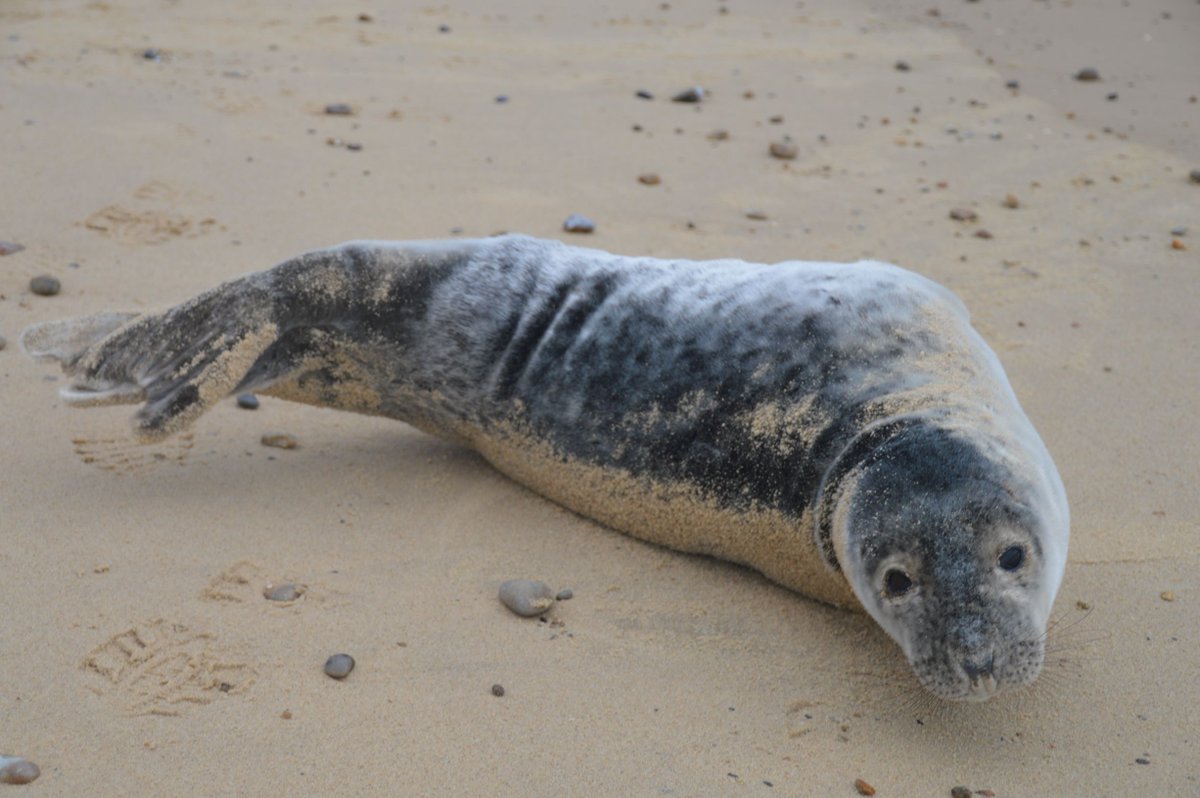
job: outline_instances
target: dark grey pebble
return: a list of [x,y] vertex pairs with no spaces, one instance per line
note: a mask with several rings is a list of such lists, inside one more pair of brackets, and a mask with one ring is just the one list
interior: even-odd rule
[[1094,68],[1088,67],[1079,70],[1074,76],[1077,81],[1086,82],[1091,82],[1098,81],[1100,77],[1098,70]]
[[1171,235],[1179,237],[1185,236],[1188,232],[1188,228],[1184,226],[1181,226],[1173,228],[1169,231]]
[[281,433],[269,433],[263,435],[260,440],[263,445],[274,448],[289,449],[294,449],[298,447],[298,441],[293,437],[287,434]]
[[449,25],[444,24],[439,26],[438,31],[440,33],[450,33],[452,29]]
[[1189,174],[1189,178],[1192,183],[1200,184],[1200,169],[1193,169]]
[[26,248],[23,245],[15,242],[4,241],[0,241],[0,256],[5,256],[18,253]]
[[903,60],[895,62],[894,68],[898,71],[907,72],[911,70],[911,65],[907,62]]
[[509,96],[501,94],[495,97],[495,102],[499,104],[506,104],[509,100]]
[[1139,757],[1135,759],[1136,763],[1140,765],[1147,765],[1151,764],[1149,759],[1144,757]]
[[28,784],[36,780],[40,775],[40,770],[36,764],[24,758],[0,755],[0,783],[14,785],[21,785]]
[[493,684],[491,688],[491,692],[493,696],[499,697],[503,697],[505,694],[505,689],[502,685],[498,684]]
[[646,90],[638,90],[635,92],[635,96],[640,99],[649,100],[653,100],[654,98],[653,94]]
[[355,661],[353,657],[347,654],[336,654],[329,657],[324,666],[324,672],[332,678],[340,680],[346,678],[355,667]]
[[1018,80],[1013,79],[1006,82],[1006,87],[1012,90],[1017,90],[1020,88],[1020,84]]
[[345,116],[352,115],[354,111],[353,107],[347,103],[331,103],[326,105],[324,110],[326,115],[336,115]]
[[159,61],[162,57],[162,52],[160,49],[151,47],[144,50],[141,55],[142,55],[143,59],[153,61]]
[[573,591],[568,588],[564,588],[557,593],[555,597],[556,601],[564,601],[569,600],[573,598]]
[[348,142],[346,145],[346,149],[352,151],[360,151],[363,149],[363,145],[361,143],[353,142]]
[[245,393],[237,396],[236,400],[237,406],[243,409],[250,410],[258,409],[260,403],[257,397],[251,393]]
[[792,141],[783,140],[783,141],[770,142],[769,151],[773,157],[784,160],[791,160],[796,158],[798,154],[798,148]]
[[61,289],[61,283],[56,277],[49,275],[40,275],[30,279],[30,290],[35,294],[43,296],[53,296],[58,294]]
[[968,787],[959,785],[952,787],[950,793],[952,798],[971,798],[973,792]]
[[0,335],[0,352],[6,348],[7,342],[6,338],[2,335]]
[[1108,101],[1114,101],[1118,100],[1119,96],[1118,92],[1111,92],[1105,96]]
[[592,233],[595,229],[595,223],[586,217],[580,214],[572,214],[563,222],[563,227],[564,231],[574,233]]
[[499,587],[499,600],[511,611],[523,617],[533,617],[543,614],[553,606],[555,593],[544,583],[539,581],[522,579],[507,580]]
[[744,213],[747,219],[764,221],[768,219],[768,216],[766,212],[760,209],[747,209]]
[[672,97],[672,102],[685,103],[699,103],[705,98],[705,90],[699,86],[694,86],[679,92]]
[[268,584],[263,592],[264,598],[270,601],[279,602],[288,602],[293,601],[301,597],[305,591],[304,587],[291,583],[282,583],[278,584]]

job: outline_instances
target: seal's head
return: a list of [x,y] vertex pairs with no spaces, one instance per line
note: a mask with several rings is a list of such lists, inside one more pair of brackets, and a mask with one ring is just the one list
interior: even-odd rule
[[949,700],[985,701],[998,693],[1032,683],[1041,672],[1046,625],[1065,562],[1065,531],[1055,527],[1063,521],[1046,488],[1043,471],[1007,456],[995,443],[924,422],[899,424],[870,444],[844,472],[834,493],[831,532],[838,563],[867,612],[899,643],[924,688]]

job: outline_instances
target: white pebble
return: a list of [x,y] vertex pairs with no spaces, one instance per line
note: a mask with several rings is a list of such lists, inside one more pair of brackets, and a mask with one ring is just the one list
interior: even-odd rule
[[555,595],[548,585],[539,581],[520,579],[505,581],[501,586],[499,592],[499,598],[502,603],[513,612],[524,617],[531,617],[543,614],[553,606],[555,599]]

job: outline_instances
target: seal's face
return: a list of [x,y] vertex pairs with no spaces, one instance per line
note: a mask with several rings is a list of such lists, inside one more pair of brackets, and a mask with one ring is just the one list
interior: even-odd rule
[[1033,683],[1042,668],[1046,621],[1057,581],[1048,571],[1041,547],[1037,515],[1022,498],[1013,477],[967,442],[941,430],[923,430],[887,444],[852,474],[839,506],[839,521],[844,527],[843,568],[863,606],[901,646],[922,685],[935,694],[949,700],[984,701],[1000,692]]

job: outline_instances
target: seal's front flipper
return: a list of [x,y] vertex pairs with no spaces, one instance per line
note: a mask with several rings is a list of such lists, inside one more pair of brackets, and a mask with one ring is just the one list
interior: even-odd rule
[[21,335],[21,344],[24,351],[33,358],[58,361],[68,374],[73,373],[74,366],[89,348],[120,327],[139,316],[135,313],[116,313],[106,312],[88,316],[40,323],[26,328]]

